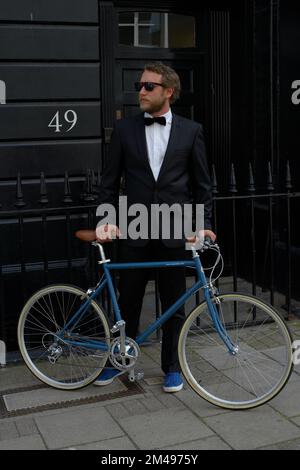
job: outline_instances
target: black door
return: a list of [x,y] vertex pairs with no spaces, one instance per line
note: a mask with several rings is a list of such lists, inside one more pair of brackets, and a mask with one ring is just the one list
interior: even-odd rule
[[196,8],[185,6],[178,7],[174,2],[163,1],[163,6],[147,7],[142,7],[143,2],[130,2],[130,7],[120,6],[123,1],[111,3],[100,1],[100,29],[102,49],[101,58],[101,76],[102,120],[104,131],[103,162],[107,154],[111,131],[116,119],[139,113],[138,96],[134,89],[134,82],[138,80],[145,64],[154,61],[161,61],[173,67],[179,74],[182,84],[181,98],[172,107],[174,112],[202,123],[206,132],[209,164],[214,163],[220,175],[219,185],[226,176],[231,161],[231,103],[230,56],[229,52],[230,42],[230,12],[224,3],[221,8],[211,7],[205,2]]
[[[113,60],[109,61],[108,55],[102,67],[108,67],[105,76],[113,76],[114,86],[114,119],[118,119],[139,113],[138,96],[134,89],[134,82],[138,80],[145,64],[154,61],[161,61],[175,69],[180,76],[182,88],[181,96],[174,106],[172,111],[184,116],[201,122],[205,121],[205,107],[207,64],[207,43],[204,25],[204,12],[183,11],[170,7],[166,9],[155,8],[153,12],[139,7],[121,8],[115,6],[113,11],[114,31],[114,43],[111,49]],[[114,68],[109,75],[109,68]]]

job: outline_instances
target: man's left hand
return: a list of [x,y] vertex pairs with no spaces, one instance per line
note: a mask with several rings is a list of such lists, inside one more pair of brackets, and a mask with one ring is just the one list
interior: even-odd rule
[[200,230],[198,236],[188,237],[187,238],[187,242],[192,243],[196,243],[200,241],[203,241],[205,237],[209,237],[214,243],[217,237],[215,233],[211,230]]

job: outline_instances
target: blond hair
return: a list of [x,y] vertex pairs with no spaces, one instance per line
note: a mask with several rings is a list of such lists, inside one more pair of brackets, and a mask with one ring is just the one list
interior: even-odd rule
[[170,67],[166,65],[161,62],[155,62],[153,63],[149,63],[144,66],[144,70],[150,71],[158,74],[162,75],[162,84],[167,88],[173,88],[173,93],[170,99],[170,104],[172,104],[179,98],[181,89],[180,79],[177,73]]

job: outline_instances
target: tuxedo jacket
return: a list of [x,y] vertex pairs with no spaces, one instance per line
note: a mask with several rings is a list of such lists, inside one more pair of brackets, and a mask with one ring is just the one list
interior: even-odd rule
[[[208,168],[202,126],[198,123],[180,116],[173,114],[169,141],[158,177],[155,181],[148,158],[144,119],[144,114],[140,113],[139,115],[117,121],[111,139],[109,155],[105,165],[100,184],[99,204],[108,203],[113,204],[117,209],[121,176],[124,176],[125,188],[124,194],[127,198],[128,208],[131,204],[142,203],[150,210],[151,204],[161,204],[165,203],[171,206],[176,203],[181,205],[186,204],[204,204],[204,225],[205,229],[211,229],[212,200],[211,183]],[[173,239],[172,234],[170,239],[162,241],[168,247],[178,247],[184,244],[184,239]],[[128,240],[128,245],[143,246],[149,241],[145,239]]]

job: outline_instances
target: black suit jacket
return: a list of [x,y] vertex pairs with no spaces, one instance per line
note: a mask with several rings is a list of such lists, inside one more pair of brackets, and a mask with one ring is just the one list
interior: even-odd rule
[[[123,173],[125,180],[125,194],[128,199],[128,206],[135,203],[142,203],[148,208],[153,204],[167,203],[169,206],[175,203],[184,204],[190,203],[204,204],[204,224],[206,229],[211,229],[212,198],[210,177],[208,169],[202,126],[195,122],[173,114],[170,136],[167,148],[157,181],[155,181],[148,159],[144,120],[143,113],[136,116],[117,121],[111,140],[109,157],[105,165],[104,171],[101,179],[99,200],[100,204],[107,203],[113,204],[118,207],[120,179]],[[170,240],[163,240],[166,246],[173,247],[182,246],[185,241],[171,238]],[[139,239],[137,240],[128,240],[128,244],[144,246],[148,240]]]

